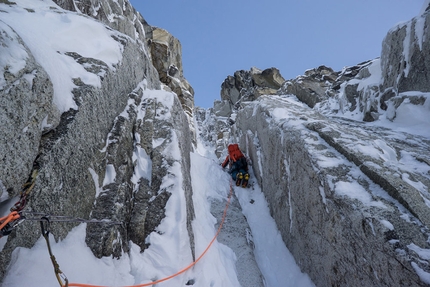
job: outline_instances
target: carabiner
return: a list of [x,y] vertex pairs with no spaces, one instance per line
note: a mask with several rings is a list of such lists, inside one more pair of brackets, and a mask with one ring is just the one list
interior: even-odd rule
[[[44,216],[45,217],[42,217],[40,221],[41,229],[41,230],[43,237],[48,238],[48,237],[50,230],[50,222],[48,218]],[[46,229],[44,224],[44,223],[46,223]]]

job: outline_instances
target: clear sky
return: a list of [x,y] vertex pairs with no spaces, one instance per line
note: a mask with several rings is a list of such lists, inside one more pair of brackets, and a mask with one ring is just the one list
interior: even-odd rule
[[184,75],[195,90],[195,105],[206,108],[212,107],[214,100],[220,99],[220,87],[225,78],[238,70],[248,70],[253,66],[262,69],[277,67],[283,76],[287,80],[303,74],[305,70],[325,65],[339,72],[343,67],[354,65],[380,56],[382,41],[389,29],[401,22],[407,21],[420,13],[424,0],[243,0],[129,0],[150,25],[165,29],[181,41]]

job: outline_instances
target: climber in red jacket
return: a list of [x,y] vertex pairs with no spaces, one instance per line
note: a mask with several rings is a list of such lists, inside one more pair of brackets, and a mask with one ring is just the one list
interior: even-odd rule
[[228,154],[226,158],[222,164],[223,169],[229,164],[229,172],[234,180],[236,181],[236,185],[238,186],[242,185],[242,187],[247,187],[248,181],[249,180],[248,165],[246,158],[243,154],[239,148],[238,144],[230,144],[228,147]]

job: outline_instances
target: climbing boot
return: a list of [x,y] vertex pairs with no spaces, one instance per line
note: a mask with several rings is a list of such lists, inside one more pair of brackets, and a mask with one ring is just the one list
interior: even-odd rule
[[236,186],[240,186],[243,178],[243,174],[240,172],[239,172],[236,177]]
[[247,172],[244,176],[244,177],[242,181],[242,187],[246,188],[248,184],[249,176],[249,175]]

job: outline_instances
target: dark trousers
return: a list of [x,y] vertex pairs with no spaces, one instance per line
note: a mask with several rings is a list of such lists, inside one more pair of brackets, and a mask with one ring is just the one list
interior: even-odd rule
[[244,176],[247,172],[243,169],[236,169],[231,171],[231,175],[233,180],[236,181],[237,175],[240,171]]

